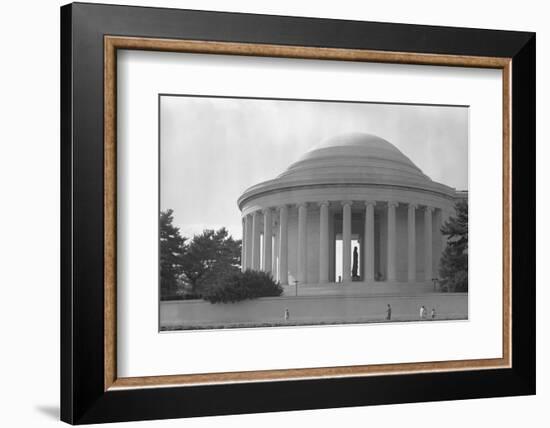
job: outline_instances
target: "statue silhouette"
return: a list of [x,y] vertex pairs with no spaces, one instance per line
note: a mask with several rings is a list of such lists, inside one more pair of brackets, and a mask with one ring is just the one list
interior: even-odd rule
[[358,277],[358,251],[357,247],[354,247],[353,256],[352,275],[353,279],[354,278]]

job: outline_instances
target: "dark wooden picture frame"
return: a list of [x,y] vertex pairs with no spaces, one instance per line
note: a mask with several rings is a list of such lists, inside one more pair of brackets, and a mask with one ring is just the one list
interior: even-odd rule
[[[531,33],[242,14],[86,4],[73,4],[61,7],[61,231],[61,419],[74,424],[335,407],[535,394],[535,35]],[[116,378],[116,50],[126,49],[358,61],[494,68],[503,70],[503,357],[499,359],[360,366],[140,378]]]

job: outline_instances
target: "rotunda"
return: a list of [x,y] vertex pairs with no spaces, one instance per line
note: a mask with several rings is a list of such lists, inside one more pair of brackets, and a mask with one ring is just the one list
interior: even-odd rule
[[401,282],[430,282],[437,273],[437,266],[446,242],[440,231],[441,224],[454,212],[455,200],[464,197],[464,193],[430,179],[413,162],[391,143],[377,136],[363,133],[351,133],[331,138],[305,154],[277,177],[248,188],[237,200],[243,222],[242,269],[262,270],[270,273],[283,285],[297,282],[303,284],[361,281],[368,284],[374,281]]

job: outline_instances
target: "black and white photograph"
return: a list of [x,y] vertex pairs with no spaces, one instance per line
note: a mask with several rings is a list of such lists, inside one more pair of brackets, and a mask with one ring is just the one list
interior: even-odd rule
[[463,321],[468,319],[468,211],[469,107],[465,105],[438,105],[322,100],[225,97],[178,94],[159,94],[159,331],[166,331],[407,322]]
[[436,0],[373,2],[344,1],[162,0],[32,0],[2,3],[3,68],[0,174],[2,185],[1,244],[3,404],[0,425],[9,428],[40,428],[124,423],[123,428],[324,428],[407,427],[473,428],[486,422],[498,428],[516,428],[550,419],[550,312],[545,306],[550,300],[550,196],[550,78],[550,27],[544,2],[465,1],[444,8]]

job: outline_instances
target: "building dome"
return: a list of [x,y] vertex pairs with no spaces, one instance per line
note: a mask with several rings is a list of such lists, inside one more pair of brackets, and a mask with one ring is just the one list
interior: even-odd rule
[[319,147],[308,152],[278,177],[282,179],[300,179],[315,178],[319,180],[328,180],[332,183],[335,178],[346,181],[361,181],[368,180],[378,182],[383,178],[390,179],[398,177],[403,181],[420,181],[423,185],[428,178],[405,155],[389,142],[377,136],[364,133],[353,133],[340,135],[326,140]]
[[405,155],[391,143],[375,135],[364,133],[349,133],[336,136],[323,141],[320,145],[304,154],[300,159],[290,165],[287,169],[274,179],[260,183],[247,189],[239,199],[239,207],[244,201],[267,192],[315,186],[388,186],[396,188],[416,189],[438,193],[449,196],[454,194],[454,190],[447,186],[434,182],[427,176]]

